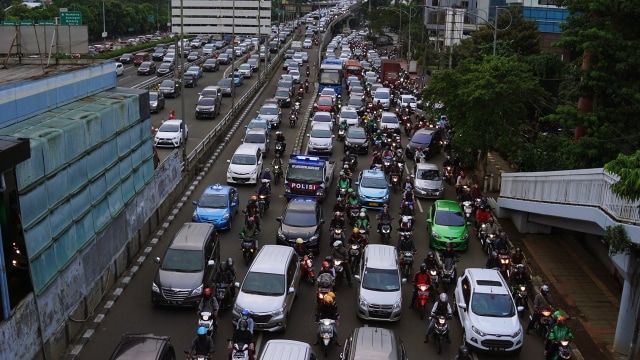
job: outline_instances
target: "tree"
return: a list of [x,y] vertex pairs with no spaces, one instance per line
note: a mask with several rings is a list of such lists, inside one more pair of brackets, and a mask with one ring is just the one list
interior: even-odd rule
[[534,104],[544,95],[544,91],[540,86],[537,79],[533,77],[529,66],[512,58],[488,56],[479,63],[464,61],[455,69],[442,71],[433,75],[430,86],[424,89],[424,98],[432,104],[439,102],[443,103],[448,117],[453,124],[457,133],[462,133],[466,136],[457,137],[457,146],[477,153],[476,164],[482,178],[485,173],[487,151],[495,149],[495,142],[499,139],[519,138],[521,125],[529,115]]

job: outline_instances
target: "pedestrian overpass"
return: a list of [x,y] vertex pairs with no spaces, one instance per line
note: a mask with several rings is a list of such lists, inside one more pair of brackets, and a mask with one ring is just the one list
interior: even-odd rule
[[[640,244],[640,202],[631,203],[620,198],[610,190],[610,186],[617,181],[617,177],[600,168],[564,171],[521,173],[502,173],[500,193],[497,203],[497,215],[501,218],[509,218],[521,233],[549,233],[553,227],[601,236],[605,236],[607,226],[623,225],[632,242]],[[624,279],[624,284],[614,342],[614,350],[623,353],[628,353],[636,317],[628,315],[637,313],[632,307],[629,256],[620,254],[612,257],[612,261]]]

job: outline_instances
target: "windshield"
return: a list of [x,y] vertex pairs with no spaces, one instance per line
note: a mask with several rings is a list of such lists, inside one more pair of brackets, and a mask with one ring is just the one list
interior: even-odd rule
[[251,70],[251,68],[250,64],[245,63],[245,64],[240,65],[239,69],[240,68],[242,70]]
[[378,269],[367,267],[364,272],[362,282],[362,288],[373,291],[392,292],[400,290],[400,278],[397,269]]
[[245,293],[269,296],[282,296],[285,292],[285,275],[268,273],[262,273],[250,271],[247,274],[243,282],[241,291]]
[[214,65],[216,64],[216,60],[214,59],[207,59],[204,64],[207,65]]
[[332,122],[331,116],[329,115],[316,114],[313,118],[312,121],[315,122],[328,122],[328,123]]
[[376,91],[374,97],[377,99],[389,99],[389,92],[385,91]]
[[300,73],[296,70],[294,71],[292,70],[288,73],[294,77],[299,77],[300,75]]
[[173,133],[181,131],[180,130],[180,126],[179,124],[175,124],[171,123],[173,124],[164,124],[157,130],[160,132],[173,132]]
[[263,144],[266,142],[265,137],[264,135],[258,134],[247,134],[244,139],[244,143],[248,143]]
[[218,86],[225,87],[230,87],[231,83],[231,81],[229,80],[221,80],[218,82]]
[[321,71],[320,76],[319,83],[325,85],[341,85],[341,80],[339,72],[335,71]]
[[163,63],[160,65],[160,69],[170,69],[171,67],[171,63]]
[[405,104],[412,104],[416,103],[416,102],[415,98],[411,97],[406,97],[402,99],[402,102]]
[[202,271],[204,258],[201,250],[191,250],[175,249],[169,248],[166,253],[162,262],[161,269],[166,271],[185,272],[197,272]]
[[242,154],[238,154],[234,155],[231,161],[232,164],[243,165],[255,165],[256,163],[256,158],[254,155]]
[[290,165],[287,174],[287,179],[293,180],[322,183],[324,179],[323,178],[323,173],[321,168],[317,167],[302,165]]
[[157,101],[158,99],[158,94],[156,93],[149,93],[150,99],[150,101]]
[[381,120],[382,123],[398,123],[398,120],[396,116],[383,116]]
[[441,181],[440,173],[438,170],[432,169],[425,169],[417,171],[416,178],[419,180]]
[[348,138],[359,139],[364,139],[366,138],[366,134],[364,131],[360,130],[350,130],[348,133]]
[[326,129],[313,129],[310,134],[310,137],[313,138],[331,138],[332,134],[332,133],[330,130]]
[[222,194],[212,194],[205,193],[199,200],[198,207],[207,208],[227,208],[228,205],[227,196]]
[[287,90],[279,90],[277,91],[276,92],[276,96],[281,97],[285,97],[285,98],[289,97],[289,91]]
[[437,211],[435,215],[435,224],[445,226],[464,226],[465,224],[464,217],[462,212],[450,211]]
[[363,102],[361,99],[357,98],[350,98],[348,102],[348,105],[357,106],[362,106]]
[[471,311],[478,316],[497,317],[511,317],[515,316],[515,309],[513,301],[510,295],[506,294],[478,293],[473,293],[471,303]]
[[293,82],[291,81],[280,80],[282,81],[278,82],[277,87],[290,88],[293,86]]
[[160,87],[174,87],[174,82],[170,80],[165,80],[161,83]]
[[309,227],[316,226],[317,224],[315,212],[308,211],[291,210],[287,211],[283,220],[283,224],[290,226],[297,227]]
[[205,97],[199,100],[198,105],[205,106],[214,106],[215,104],[215,98]]
[[426,144],[430,143],[431,139],[431,134],[423,134],[417,133],[419,134],[415,134],[411,140],[411,142],[419,144]]
[[197,66],[192,66],[194,67],[189,67],[187,71],[192,72],[199,72],[200,70],[201,69]]
[[385,179],[384,178],[374,177],[363,177],[360,184],[363,187],[367,188],[384,189],[388,187],[388,186]]
[[278,115],[278,108],[274,107],[262,107],[260,110],[259,114],[264,115]]
[[322,98],[318,99],[318,105],[321,106],[332,106],[333,104],[332,99],[327,97],[320,97]]
[[247,128],[250,129],[256,128],[263,129],[267,129],[268,127],[267,123],[263,121],[252,121],[248,124]]
[[351,93],[354,94],[363,94],[364,92],[363,88],[358,86],[355,86],[351,88]]
[[328,96],[335,97],[336,95],[336,93],[334,89],[329,88],[324,88],[320,94],[322,96]]

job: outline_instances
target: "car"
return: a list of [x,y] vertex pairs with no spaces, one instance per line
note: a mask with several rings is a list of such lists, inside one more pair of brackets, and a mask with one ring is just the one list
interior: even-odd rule
[[232,96],[232,84],[231,79],[225,79],[223,78],[217,82],[217,86],[221,88],[222,97],[223,96]]
[[346,104],[346,106],[354,108],[356,112],[359,116],[363,116],[364,114],[365,109],[364,102],[362,98],[358,98],[350,97]]
[[354,75],[349,75],[346,80],[346,82],[347,86],[350,91],[353,86],[361,86],[361,79],[358,77]]
[[166,79],[161,82],[159,86],[159,90],[162,92],[165,97],[170,97],[175,98],[180,95],[181,91],[181,84],[179,80],[173,79]]
[[233,49],[236,58],[240,58],[243,54],[243,48],[240,46],[235,46]]
[[[276,86],[278,88],[285,88],[290,89],[292,96],[296,90],[294,86],[293,80],[285,80],[283,79],[279,81],[278,82]],[[291,76],[292,75],[286,74],[289,76]]]
[[155,73],[156,71],[156,66],[154,62],[151,61],[147,61],[142,63],[138,66],[137,73],[139,75],[150,75]]
[[349,127],[345,135],[344,148],[344,152],[347,152],[359,154],[368,154],[369,148],[369,144],[365,129],[361,127]]
[[494,269],[467,268],[457,280],[457,285],[454,291],[453,310],[458,316],[463,330],[463,343],[472,350],[480,353],[505,354],[517,354],[522,350],[523,342],[523,333],[517,310],[509,286],[498,270]]
[[202,66],[202,70],[205,72],[217,72],[219,69],[219,63],[218,59],[211,58],[206,60],[205,61]]
[[169,336],[160,336],[149,333],[145,334],[142,333],[138,334],[127,334],[123,335],[120,341],[108,360],[148,359],[146,360],[176,360],[176,354],[174,346],[171,344]]
[[288,73],[293,77],[293,82],[294,84],[298,84],[301,83],[301,75],[298,69],[290,69]]
[[241,86],[243,84],[244,76],[239,73],[240,72],[235,71],[232,73],[228,74],[228,76],[227,77],[233,81],[235,87]]
[[253,71],[250,64],[246,63],[244,63],[240,65],[237,70],[244,78],[251,78],[252,76]]
[[165,108],[165,99],[162,92],[158,91],[149,91],[149,100],[150,112],[152,113],[156,113]]
[[175,64],[176,59],[175,56],[175,52],[167,52],[164,57],[163,56],[162,62],[170,62]]
[[346,338],[341,359],[374,359],[397,360],[408,360],[404,344],[396,331],[380,327],[367,326],[354,329]]
[[335,107],[335,103],[332,97],[331,96],[323,95],[319,95],[313,107],[314,111],[325,112],[329,112],[334,111]]
[[185,73],[191,73],[195,75],[198,79],[203,77],[203,71],[201,67],[196,65],[193,66],[190,66]]
[[227,160],[228,164],[227,177],[227,183],[238,183],[247,184],[245,183],[257,184],[259,176],[262,172],[262,167],[263,163],[261,150],[254,144],[241,144],[234,153],[231,159]]
[[276,105],[272,104],[263,104],[261,108],[257,112],[259,117],[264,119],[268,121],[271,127],[279,128],[282,118],[282,113],[280,107]]
[[356,108],[352,106],[345,106],[341,108],[341,111],[339,115],[339,123],[343,122],[341,121],[346,121],[347,125],[350,126],[357,126],[359,123],[359,117]]
[[404,94],[400,96],[400,102],[401,106],[407,106],[414,110],[418,109],[417,108],[417,101],[415,97],[416,96]]
[[327,153],[331,154],[333,149],[333,140],[334,136],[332,133],[331,124],[322,123],[316,122],[318,123],[312,123],[311,127],[311,131],[307,134],[309,138],[307,146],[307,154],[316,153]]
[[212,55],[215,51],[216,50],[216,46],[214,44],[210,43],[206,44],[205,44],[202,51],[203,55],[204,56],[208,56]]
[[390,89],[382,87],[375,90],[372,87],[371,91],[374,95],[373,96],[372,103],[376,103],[380,102],[381,103],[384,110],[389,110],[390,107],[391,95]]
[[303,52],[300,53],[302,57],[303,63],[306,63],[310,60],[309,59],[308,53],[303,51]]
[[331,129],[333,129],[333,119],[330,112],[317,111],[313,116],[311,120],[312,127],[314,123],[321,123],[328,124]]
[[335,104],[336,101],[337,103],[337,94],[334,89],[329,87],[325,87],[320,93],[319,96],[330,96]]
[[311,49],[313,44],[312,40],[310,39],[305,39],[303,42],[302,47],[305,49]]
[[162,61],[166,53],[166,50],[162,48],[163,49],[157,49],[153,52],[152,56],[152,60],[155,61]]
[[295,53],[292,58],[292,60],[298,63],[298,64],[302,64],[303,62],[303,58],[301,53]]
[[267,153],[269,148],[269,141],[270,143],[268,131],[264,129],[252,129],[246,131],[245,136],[243,140],[243,144],[253,144],[257,146],[261,150],[263,159],[266,158]]
[[230,63],[231,59],[232,58],[228,55],[230,54],[223,53],[219,55],[217,59],[221,65],[227,65]]
[[383,111],[378,121],[378,128],[381,129],[395,129],[400,127],[400,124],[397,116],[395,113],[387,111]]
[[290,63],[291,63],[294,61],[290,59],[285,59],[282,66],[283,70],[288,70]]
[[130,64],[133,62],[134,56],[132,53],[125,53],[120,56],[119,61],[120,62],[124,64]]
[[291,105],[291,93],[289,89],[283,88],[277,88],[274,97],[278,100],[278,104],[282,107],[290,107]]
[[414,168],[413,191],[417,197],[428,198],[443,198],[445,193],[443,176],[437,165],[430,163],[421,162],[416,164]]
[[280,224],[276,234],[276,243],[281,245],[294,246],[297,238],[302,238],[307,249],[315,252],[319,251],[320,242],[322,239],[322,226],[324,222],[323,218],[322,207],[318,201],[310,198],[299,197],[293,198],[288,202],[282,216],[275,218]]
[[157,147],[180,147],[182,143],[187,141],[188,137],[188,128],[186,122],[184,124],[184,129],[182,128],[183,124],[183,120],[174,119],[164,121],[160,127],[158,128],[154,137],[154,145]]
[[207,86],[199,93],[198,94],[199,96],[198,101],[203,98],[206,97],[211,97],[216,98],[220,101],[222,101],[222,90],[219,86],[215,86],[211,85],[212,86]]
[[430,239],[429,244],[431,248],[440,250],[446,248],[446,244],[450,243],[453,249],[457,251],[463,251],[467,249],[469,241],[469,233],[467,226],[472,223],[465,221],[465,216],[460,206],[456,201],[448,200],[436,200],[433,205],[429,208],[427,215],[427,230]]
[[349,97],[352,98],[362,98],[365,94],[364,88],[358,84],[358,85],[353,84],[349,89]]
[[259,59],[255,58],[252,58],[247,60],[247,64],[251,67],[252,72],[257,72],[259,68]]
[[356,182],[354,183],[357,187],[357,193],[360,203],[363,207],[376,208],[380,208],[389,204],[389,186],[384,171],[373,169],[375,170],[365,170],[361,171]]
[[156,72],[156,75],[160,77],[165,76],[169,74],[174,71],[175,65],[174,67],[174,63],[170,62],[162,62]]
[[191,51],[193,52],[189,52],[187,56],[187,60],[188,62],[192,62],[197,61],[200,57],[200,56],[199,52],[195,51]]
[[290,74],[281,74],[279,81],[284,81],[293,82],[293,76]]
[[196,49],[201,47],[201,39],[199,38],[195,38],[195,39],[191,41],[190,46],[192,48]]
[[[215,118],[218,114],[219,116],[221,104],[219,99],[214,97],[203,97],[199,99],[196,105],[195,114],[196,119],[207,118]],[[186,80],[186,74],[185,75],[185,82]]]
[[443,138],[443,133],[441,129],[437,128],[433,128],[431,129],[421,129],[415,132],[405,149],[405,154],[408,158],[413,159],[417,148],[421,148],[426,158],[428,158],[441,151],[441,142]]
[[119,62],[117,62],[115,63],[116,67],[116,76],[119,76],[124,74],[124,67],[123,63]]
[[292,59],[295,53],[296,52],[292,49],[290,49],[285,52],[285,59]]
[[199,200],[192,202],[195,207],[192,217],[192,222],[213,224],[218,231],[225,230],[231,230],[231,225],[234,217],[238,214],[238,210],[240,202],[238,189],[227,185],[215,184],[206,187]]
[[248,132],[253,129],[264,129],[269,135],[270,131],[270,126],[267,120],[259,117],[253,119],[245,126],[246,132]]

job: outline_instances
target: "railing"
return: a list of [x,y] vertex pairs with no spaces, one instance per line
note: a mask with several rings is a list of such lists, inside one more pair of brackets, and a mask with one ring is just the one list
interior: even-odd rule
[[629,223],[640,225],[640,202],[631,203],[620,198],[610,190],[610,186],[618,180],[615,176],[606,172],[601,168],[564,171],[520,173],[506,173],[502,174],[500,197],[533,201],[542,202],[597,207],[620,222]]

